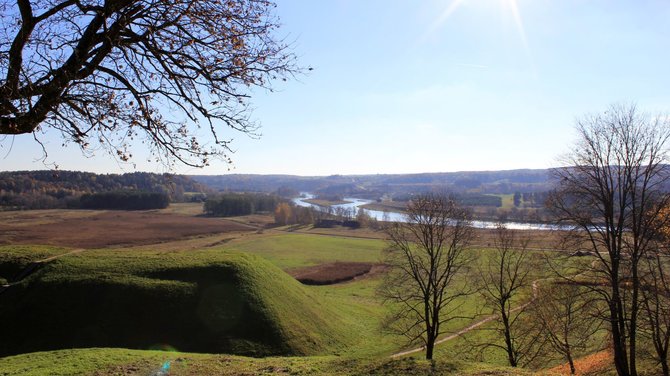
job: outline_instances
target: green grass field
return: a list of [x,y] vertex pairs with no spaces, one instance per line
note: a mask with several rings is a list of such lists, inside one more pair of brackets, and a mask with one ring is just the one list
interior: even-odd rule
[[230,242],[221,248],[241,251],[256,254],[265,258],[282,269],[287,269],[338,261],[369,262],[376,263],[381,261],[383,249],[386,245],[384,241],[375,239],[363,239],[318,235],[290,233],[284,234],[258,236],[246,238]]
[[64,248],[41,246],[0,246],[0,279],[10,281],[14,278],[30,264],[42,259],[69,252]]
[[[528,371],[505,368],[505,354],[495,349],[480,351],[480,344],[496,340],[490,324],[436,347],[435,366],[420,360],[422,352],[396,360],[389,359],[391,354],[411,347],[400,337],[382,332],[381,323],[388,310],[381,302],[376,292],[384,277],[378,274],[330,286],[304,286],[286,274],[286,270],[340,261],[377,263],[382,260],[385,241],[343,236],[344,232],[331,235],[267,231],[258,233],[207,236],[153,245],[101,250],[88,250],[52,261],[0,296],[0,354],[25,354],[0,358],[0,375],[80,374],[85,375],[156,374],[169,364],[169,375],[229,374],[233,375],[275,373],[303,375],[373,374],[380,375],[411,374],[450,374],[477,375],[532,374]],[[66,248],[35,246],[2,246],[0,250],[0,281],[10,279],[33,261],[69,252]],[[443,336],[453,333],[491,313],[483,308],[481,295],[473,294],[452,314],[461,317],[442,327]],[[491,256],[491,249],[470,250],[475,263],[484,263]],[[532,296],[529,289],[521,293],[514,304],[521,304]],[[476,278],[472,276],[455,281],[460,284],[473,284]],[[541,278],[546,271],[536,267],[532,278]],[[258,359],[236,355],[271,356]],[[534,252],[539,260],[547,253]],[[186,205],[175,212],[191,209]]]
[[91,348],[34,353],[0,358],[0,374],[7,375],[40,376],[47,374],[53,376],[88,375],[104,376],[109,375],[170,375],[174,376],[219,375],[264,375],[271,374],[294,375],[432,375],[454,375],[473,376],[496,375],[532,375],[529,371],[496,366],[486,364],[457,361],[437,361],[432,365],[427,361],[410,358],[395,360],[381,358],[363,361],[335,356],[313,357],[276,357],[254,358],[226,355],[186,353],[161,351],[100,348]]

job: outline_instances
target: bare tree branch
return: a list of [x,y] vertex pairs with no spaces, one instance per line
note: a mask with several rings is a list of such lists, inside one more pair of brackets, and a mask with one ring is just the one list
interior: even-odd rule
[[434,345],[440,333],[441,325],[457,317],[455,313],[465,297],[474,291],[460,283],[457,278],[467,272],[470,257],[465,251],[472,236],[468,212],[456,205],[453,200],[441,195],[425,195],[416,198],[408,205],[407,222],[393,224],[386,230],[390,245],[387,249],[387,263],[392,267],[379,291],[386,302],[391,304],[392,312],[387,318],[384,326],[393,332],[407,337],[410,343],[420,342],[426,347],[426,359],[432,359]]
[[[271,81],[290,78],[301,70],[295,66],[295,57],[284,43],[275,37],[278,21],[273,14],[274,4],[267,0],[208,1],[202,0],[74,0],[18,1],[0,0],[0,7],[5,10],[0,16],[0,134],[17,135],[35,133],[40,127],[60,130],[65,139],[77,143],[83,150],[96,146],[107,149],[123,160],[130,159],[129,148],[132,138],[145,137],[155,157],[194,166],[205,166],[211,158],[229,159],[229,137],[221,138],[220,133],[227,128],[250,135],[256,135],[257,125],[249,119],[248,101],[253,87],[270,88]],[[206,144],[199,141],[196,136],[201,124],[206,124],[215,140]]]

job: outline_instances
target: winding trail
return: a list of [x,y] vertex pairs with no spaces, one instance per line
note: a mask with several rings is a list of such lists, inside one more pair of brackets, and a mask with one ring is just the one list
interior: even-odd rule
[[[490,315],[462,329],[457,332],[437,340],[434,345],[443,343],[454,339],[481,326],[498,318],[500,315],[494,314],[495,315]],[[516,312],[527,307],[538,298],[539,290],[539,282],[544,280],[553,279],[551,278],[541,278],[533,281],[532,284],[532,298],[527,302],[517,307],[513,308],[510,312]],[[417,348],[411,349],[396,353],[391,355],[391,358],[395,358],[419,352],[425,350],[425,345]],[[576,278],[589,271],[584,271],[573,276],[572,278]],[[592,260],[591,266],[593,269],[599,260]]]
[[14,285],[18,284],[33,273],[42,266],[50,262],[62,257],[83,252],[86,249],[77,248],[64,253],[52,256],[32,262],[25,267],[13,280],[12,282],[2,285],[0,285],[0,295],[4,292],[9,288]]
[[[434,345],[436,345],[455,339],[481,326],[498,318],[500,315],[494,314],[495,315],[490,315],[461,329],[457,332],[437,340]],[[510,312],[516,312],[527,307],[538,298],[539,282],[548,278],[543,278],[532,281],[532,298],[527,302],[517,307],[513,308]],[[423,351],[425,350],[425,345],[420,347],[411,349],[396,353],[391,355],[391,358],[396,358],[404,356]]]

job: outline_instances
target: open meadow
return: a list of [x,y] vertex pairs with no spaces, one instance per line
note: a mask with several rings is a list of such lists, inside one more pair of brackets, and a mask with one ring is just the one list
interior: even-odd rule
[[[271,227],[267,216],[250,216],[227,219],[200,217],[197,204],[183,204],[162,210],[131,212],[54,210],[1,213],[0,280],[7,283],[0,294],[0,356],[0,375],[24,374],[29,375],[51,374],[112,375],[161,374],[180,375],[215,374],[427,374],[531,374],[535,371],[506,368],[504,352],[480,344],[498,342],[490,322],[477,324],[490,316],[479,293],[461,299],[451,315],[458,317],[444,325],[441,339],[476,324],[475,328],[436,346],[435,365],[422,360],[421,351],[392,358],[393,354],[418,347],[381,329],[387,308],[376,293],[385,275],[383,232],[366,229],[291,227]],[[469,250],[478,265],[490,257],[491,233],[478,229],[475,247]],[[530,231],[533,258],[540,259],[557,252],[549,251],[551,236]],[[554,372],[541,370],[562,364],[555,356],[534,370],[548,375]],[[520,305],[533,297],[529,288],[512,303]],[[546,270],[533,270],[533,279],[542,279]],[[459,280],[458,284],[471,284],[475,280]]]

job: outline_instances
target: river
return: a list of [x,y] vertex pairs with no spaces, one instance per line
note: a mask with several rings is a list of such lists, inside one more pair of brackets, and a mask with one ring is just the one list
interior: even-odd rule
[[[379,221],[403,222],[407,221],[406,216],[402,213],[373,210],[358,207],[374,201],[356,198],[343,198],[343,200],[348,202],[343,204],[331,205],[334,210],[340,208],[353,211],[362,210],[371,217]],[[506,228],[517,230],[555,230],[566,229],[565,226],[561,226],[550,224],[518,222],[505,222]],[[303,207],[311,207],[322,211],[326,208],[304,201],[304,200],[314,198],[314,195],[302,191],[301,197],[293,198],[292,201],[295,205]],[[476,220],[471,222],[474,228],[489,229],[496,228],[497,222],[492,221],[486,221]]]

